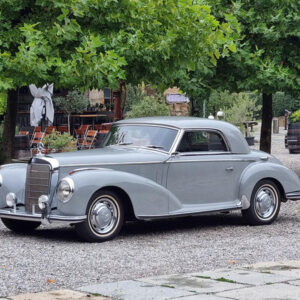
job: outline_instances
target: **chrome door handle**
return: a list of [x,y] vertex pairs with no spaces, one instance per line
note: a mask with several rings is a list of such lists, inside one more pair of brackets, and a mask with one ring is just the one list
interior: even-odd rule
[[232,167],[227,167],[226,170],[227,171],[229,172],[234,170],[234,168]]

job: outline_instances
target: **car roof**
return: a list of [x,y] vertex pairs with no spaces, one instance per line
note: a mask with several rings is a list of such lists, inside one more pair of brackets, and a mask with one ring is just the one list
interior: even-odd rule
[[219,131],[223,133],[228,142],[233,153],[249,153],[249,148],[247,143],[240,131],[237,127],[227,122],[216,120],[212,120],[203,118],[191,117],[164,116],[163,116],[161,117],[145,117],[141,118],[125,119],[117,122],[117,124],[151,124],[174,127],[180,129],[214,129]]
[[209,127],[232,126],[230,123],[225,122],[217,120],[212,120],[204,118],[190,117],[167,116],[163,116],[161,117],[149,117],[126,119],[117,122],[117,123],[132,124],[142,124],[140,123],[146,124],[144,123],[151,124],[156,124],[160,125],[169,126],[185,129],[190,128]]

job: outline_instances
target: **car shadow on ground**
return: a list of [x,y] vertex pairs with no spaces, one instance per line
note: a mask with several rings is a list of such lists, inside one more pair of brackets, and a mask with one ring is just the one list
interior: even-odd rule
[[[220,227],[225,228],[230,228],[234,226],[241,227],[249,226],[243,218],[242,219],[241,213],[235,212],[226,214],[222,213],[207,215],[193,216],[147,221],[131,221],[125,223],[120,233],[120,238],[124,238],[143,235],[159,234],[165,234],[173,232],[184,233],[189,233],[193,230],[197,230],[202,229],[206,231],[210,229],[216,230]],[[35,238],[39,240],[50,240],[69,243],[78,243],[79,241],[73,226],[63,225],[54,225],[52,226],[42,226],[33,232],[26,234],[21,234],[15,233],[7,229],[1,234],[7,237],[17,236],[22,237]],[[286,223],[290,221],[291,216],[282,216],[275,222]]]
[[[233,214],[223,214],[221,213],[217,215],[208,215],[183,217],[171,219],[167,219],[147,221],[134,221],[126,222],[121,231],[119,236],[123,237],[143,234],[162,233],[167,233],[173,231],[181,232],[190,231],[191,229],[208,228],[215,228],[219,226],[225,226],[238,225],[242,226],[246,224],[240,214],[235,213]],[[65,242],[78,242],[78,238],[73,227],[74,226],[63,225],[43,226],[43,225],[36,230],[30,233],[24,234],[15,233],[7,229],[2,234],[6,236],[34,237],[40,239],[48,239]]]

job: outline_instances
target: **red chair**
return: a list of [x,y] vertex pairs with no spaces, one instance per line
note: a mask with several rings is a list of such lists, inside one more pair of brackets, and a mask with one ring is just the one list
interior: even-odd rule
[[95,140],[98,132],[97,130],[88,130],[84,139],[81,143],[79,141],[79,145],[80,149],[92,149],[90,148],[94,147]]
[[75,129],[74,132],[75,130],[75,134],[77,141],[77,143],[78,145],[82,144],[85,138],[85,131],[80,129]]
[[29,135],[29,131],[21,131],[20,130],[19,135]]
[[68,127],[65,125],[60,125],[62,126],[57,126],[57,131],[62,132],[60,133],[68,132]]
[[42,147],[42,141],[45,135],[45,133],[43,132],[35,132],[33,136],[33,138],[34,139],[30,140],[30,147],[34,147],[32,146],[39,147],[41,145]]
[[48,126],[47,128],[46,126],[45,133],[48,134],[52,134],[53,130],[56,131],[56,129],[57,131],[56,126]]
[[79,127],[79,131],[80,129],[84,134],[85,136],[87,132],[91,126],[92,125],[82,125]]

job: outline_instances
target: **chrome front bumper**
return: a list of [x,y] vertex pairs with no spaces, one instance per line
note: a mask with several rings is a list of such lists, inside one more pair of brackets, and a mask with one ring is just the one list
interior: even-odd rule
[[286,193],[285,198],[288,200],[294,200],[292,201],[300,200],[300,191],[296,191],[294,192]]
[[45,223],[63,222],[66,223],[79,223],[84,221],[87,217],[88,216],[66,216],[51,214],[47,216],[41,213],[29,214],[25,212],[20,210],[8,209],[0,209],[0,218],[6,218],[20,220],[31,221],[35,221]]

